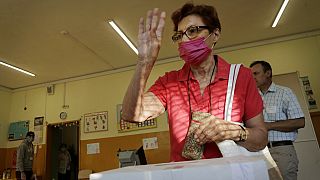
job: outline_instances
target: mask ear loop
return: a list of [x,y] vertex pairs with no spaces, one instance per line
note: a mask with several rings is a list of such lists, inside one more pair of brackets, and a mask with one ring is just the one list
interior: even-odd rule
[[[217,35],[216,33],[211,33],[203,40],[206,41],[212,34]],[[216,42],[212,44],[211,49],[213,49],[214,45],[215,47]]]
[[216,42],[212,44],[211,49],[213,49],[214,45],[215,47]]
[[213,33],[211,33],[202,41],[206,41]]

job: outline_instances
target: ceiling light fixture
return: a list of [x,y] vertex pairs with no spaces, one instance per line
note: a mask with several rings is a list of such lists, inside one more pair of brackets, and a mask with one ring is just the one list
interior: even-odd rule
[[17,67],[13,66],[2,61],[0,61],[0,64],[7,67],[11,68],[15,70],[26,74],[30,76],[34,76],[33,77],[36,75],[32,73]]
[[121,37],[128,45],[137,55],[138,53],[138,51],[134,44],[130,41],[127,37],[116,24],[113,20],[108,20],[108,22],[111,26]]
[[275,19],[272,25],[273,28],[277,26],[278,21],[280,20],[281,16],[285,9],[289,1],[290,0],[284,0],[284,1]]

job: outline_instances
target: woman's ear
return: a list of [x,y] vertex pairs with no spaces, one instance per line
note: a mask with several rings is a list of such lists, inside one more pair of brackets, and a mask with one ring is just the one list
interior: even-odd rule
[[213,37],[214,43],[217,43],[218,39],[219,41],[220,34],[220,30],[217,28],[213,30],[213,34],[214,36]]

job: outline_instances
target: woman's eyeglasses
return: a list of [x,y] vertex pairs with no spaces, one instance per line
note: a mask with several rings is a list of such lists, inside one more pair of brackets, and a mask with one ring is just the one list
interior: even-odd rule
[[172,38],[173,42],[176,42],[181,40],[184,34],[185,35],[190,39],[194,39],[193,38],[197,37],[197,36],[199,33],[200,32],[204,29],[209,29],[209,26],[195,26],[193,25],[189,27],[183,32],[181,31],[177,31],[173,34]]

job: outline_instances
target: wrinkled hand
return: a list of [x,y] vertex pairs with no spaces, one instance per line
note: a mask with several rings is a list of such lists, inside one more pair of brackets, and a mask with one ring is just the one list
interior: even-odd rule
[[195,136],[194,136],[196,140],[199,144],[204,144],[210,142],[220,142],[226,140],[239,140],[239,135],[240,129],[239,125],[220,119],[215,117],[216,116],[211,115],[210,117],[204,118],[199,126],[194,132],[195,132]]
[[139,26],[138,43],[138,52],[139,62],[142,63],[150,63],[148,62],[154,63],[157,58],[160,48],[161,44],[162,36],[164,29],[166,13],[164,12],[160,12],[158,8],[153,9],[155,10],[149,10],[147,13],[146,23],[143,18],[140,18]]

